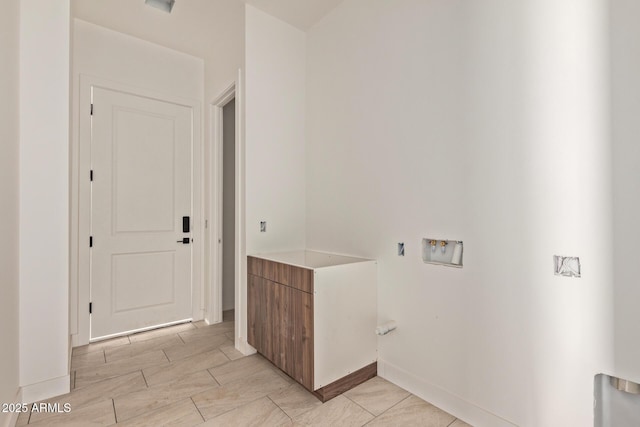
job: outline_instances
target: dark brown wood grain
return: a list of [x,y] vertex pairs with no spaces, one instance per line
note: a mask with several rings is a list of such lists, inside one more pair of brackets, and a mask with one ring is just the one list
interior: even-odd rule
[[259,258],[248,256],[247,259],[247,273],[254,276],[263,277],[263,260]]
[[285,285],[290,285],[290,272],[291,266],[285,264],[267,260],[263,260],[262,266],[263,272],[262,276],[267,279],[271,281]]
[[293,372],[289,374],[307,389],[313,392],[314,364],[313,307],[313,294],[312,294],[293,289],[292,291],[293,303],[293,334],[291,344],[293,351],[292,357],[295,362],[293,368]]
[[377,375],[377,362],[374,362],[324,387],[313,392],[314,395],[323,402],[325,402],[345,392],[370,379]]
[[264,293],[263,278],[249,274],[247,285],[247,342],[251,345],[261,354],[264,350],[264,346],[265,321],[263,313],[264,300]]
[[277,324],[276,319],[277,314],[275,313],[277,305],[276,300],[277,297],[276,290],[277,283],[264,279],[263,278],[264,294],[265,295],[263,309],[264,328],[265,332],[264,337],[263,351],[262,354],[270,361],[275,363],[275,357],[279,343],[279,336],[274,334],[274,328]]
[[295,362],[293,359],[293,349],[291,343],[291,338],[293,330],[292,295],[292,288],[271,281],[269,291],[273,292],[273,296],[271,310],[271,326],[270,337],[273,341],[273,363],[279,368],[288,374],[293,372],[292,368]]
[[292,266],[290,270],[290,286],[296,289],[309,293],[313,293],[314,270],[298,267],[294,267]]

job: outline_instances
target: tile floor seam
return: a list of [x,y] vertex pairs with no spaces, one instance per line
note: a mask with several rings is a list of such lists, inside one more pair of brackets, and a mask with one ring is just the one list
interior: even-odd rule
[[178,338],[182,341],[183,344],[187,344],[186,343],[183,338],[180,334],[181,333],[177,333]]
[[268,395],[265,395],[261,397],[245,403],[245,404],[236,407],[219,414],[211,418],[207,419],[205,419],[205,422],[214,419],[226,414],[244,407],[260,400],[264,398],[264,397],[268,397]]
[[388,408],[377,416],[375,417],[381,417],[381,416],[389,411],[399,405],[403,402],[408,399],[412,396],[415,396],[411,393],[409,393],[406,397],[402,399],[395,404]]
[[142,375],[143,379],[145,382],[145,384],[148,390],[150,388],[147,381],[142,368],[141,370],[140,370],[140,371]]
[[107,363],[106,356],[106,352],[103,348],[102,353],[103,353],[103,357],[105,364]]
[[[221,387],[222,385],[220,383],[211,372],[211,371],[209,370],[213,368],[208,368],[210,369],[206,369],[206,372],[213,378],[217,385]],[[225,364],[228,363],[227,361]],[[224,365],[219,365],[221,366],[225,365],[223,364]]]
[[[222,384],[215,376],[211,371],[212,368],[207,369],[207,370],[209,373],[220,386],[222,386]],[[221,365],[219,366],[223,366],[227,364],[225,363]]]
[[203,423],[207,421],[200,410],[197,405],[193,399],[193,396],[190,396],[189,398],[194,406],[198,412],[203,421],[201,422]]
[[190,400],[192,401],[191,397],[182,397],[182,398],[174,400],[169,399],[166,403],[159,406],[151,409],[147,409],[146,411],[142,412],[123,420],[123,422],[132,420],[138,418],[143,417],[147,417],[152,414],[164,410],[168,407]]
[[[265,396],[277,407],[288,417],[291,422],[293,422],[293,417],[289,416],[289,414],[279,405],[270,397],[270,395]],[[302,415],[301,413],[300,415]]]
[[113,407],[115,423],[117,424],[118,422],[117,412],[115,406],[115,399],[112,398],[112,407]]
[[355,401],[348,396],[347,397],[346,393],[343,393],[342,396],[343,396],[353,403],[360,407],[361,408],[366,412],[372,415],[374,418],[374,420],[377,416],[370,411],[362,405],[359,403]]

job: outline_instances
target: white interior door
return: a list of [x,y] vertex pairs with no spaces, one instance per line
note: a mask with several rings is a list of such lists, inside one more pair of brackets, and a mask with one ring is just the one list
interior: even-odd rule
[[134,330],[190,319],[192,315],[192,248],[189,230],[183,230],[183,217],[192,217],[192,180],[191,165],[193,141],[193,113],[191,107],[99,87],[92,87],[92,100],[93,105],[91,147],[92,176],[91,197],[91,233],[92,237],[91,258],[91,339],[120,334]]

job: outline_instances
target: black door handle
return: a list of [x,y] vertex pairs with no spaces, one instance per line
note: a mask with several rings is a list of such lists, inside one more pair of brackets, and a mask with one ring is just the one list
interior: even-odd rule
[[188,244],[190,243],[190,238],[186,237],[181,240],[178,240],[177,243]]

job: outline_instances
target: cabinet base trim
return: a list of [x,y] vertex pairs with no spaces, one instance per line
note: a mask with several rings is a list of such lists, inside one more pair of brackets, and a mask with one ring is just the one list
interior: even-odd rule
[[377,375],[377,362],[374,362],[326,386],[314,391],[313,394],[324,403],[325,402],[345,392],[370,379]]

